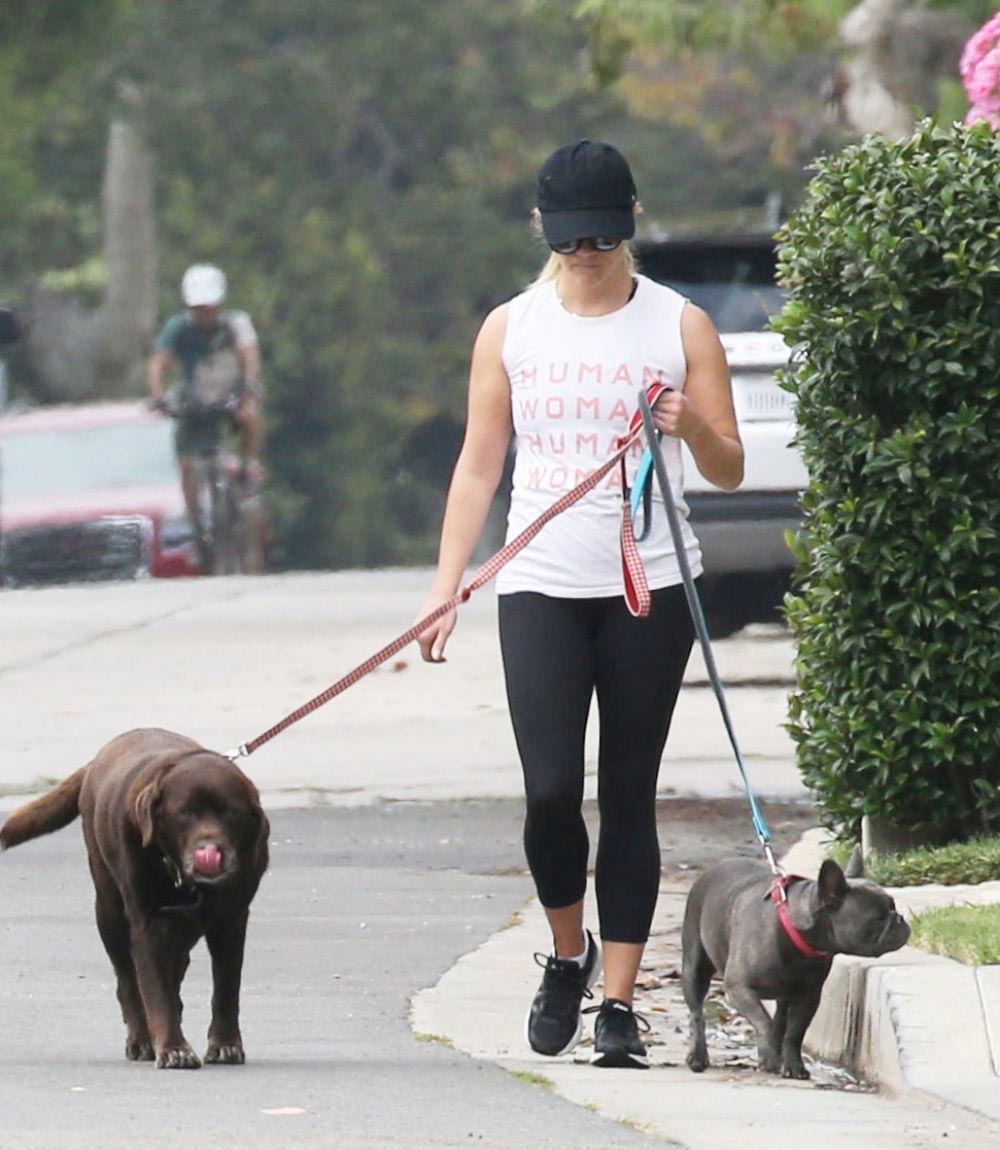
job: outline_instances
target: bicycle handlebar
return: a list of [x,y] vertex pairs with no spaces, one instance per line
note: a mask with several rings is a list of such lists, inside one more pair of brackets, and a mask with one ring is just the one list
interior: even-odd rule
[[157,399],[150,399],[150,407],[175,419],[195,416],[230,415],[239,405],[240,397],[234,393],[227,396],[225,400],[215,403],[206,403],[194,397],[169,393]]

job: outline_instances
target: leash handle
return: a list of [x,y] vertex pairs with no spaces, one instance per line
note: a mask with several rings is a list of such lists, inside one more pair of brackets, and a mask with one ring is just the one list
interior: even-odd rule
[[780,873],[770,847],[772,837],[754,794],[729,711],[722,682],[717,669],[706,620],[688,561],[679,518],[668,474],[659,444],[659,436],[654,423],[650,401],[644,392],[639,393],[639,407],[648,447],[665,508],[689,609],[700,644],[704,660],[744,785],[756,833],[774,873]]

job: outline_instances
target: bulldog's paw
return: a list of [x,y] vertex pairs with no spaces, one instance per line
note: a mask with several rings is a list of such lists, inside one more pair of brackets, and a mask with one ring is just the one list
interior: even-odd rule
[[783,1078],[787,1079],[804,1080],[808,1080],[811,1076],[809,1072],[801,1061],[794,1063],[786,1063],[783,1067],[781,1072]]

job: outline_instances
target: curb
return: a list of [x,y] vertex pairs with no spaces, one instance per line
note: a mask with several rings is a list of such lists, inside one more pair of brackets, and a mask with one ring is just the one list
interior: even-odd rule
[[897,1096],[909,1091],[926,1094],[1000,1122],[1000,1097],[987,1001],[984,997],[983,971],[996,971],[1000,968],[975,968],[906,947],[887,961],[837,956],[825,987],[821,1005],[806,1037],[807,1048],[816,1056],[841,1062],[858,1075]]
[[[931,1096],[994,1120],[1000,1120],[998,1069],[1000,1060],[1000,967],[973,967],[908,946],[877,959],[836,955],[819,1008],[805,1039],[806,1049],[817,1057],[840,1064],[862,1078],[897,1096],[910,1090]],[[994,883],[973,887],[889,888],[908,917],[917,908],[963,902],[1000,901],[1000,884]],[[785,869],[815,877],[829,833],[820,829],[807,832],[782,860]]]

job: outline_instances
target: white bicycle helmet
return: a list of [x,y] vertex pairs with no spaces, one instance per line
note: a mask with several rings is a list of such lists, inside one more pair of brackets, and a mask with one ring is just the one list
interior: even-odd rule
[[188,307],[207,306],[217,306],[223,302],[227,293],[227,283],[225,274],[216,266],[205,264],[197,264],[189,267],[184,274],[181,285],[181,293],[184,304]]

